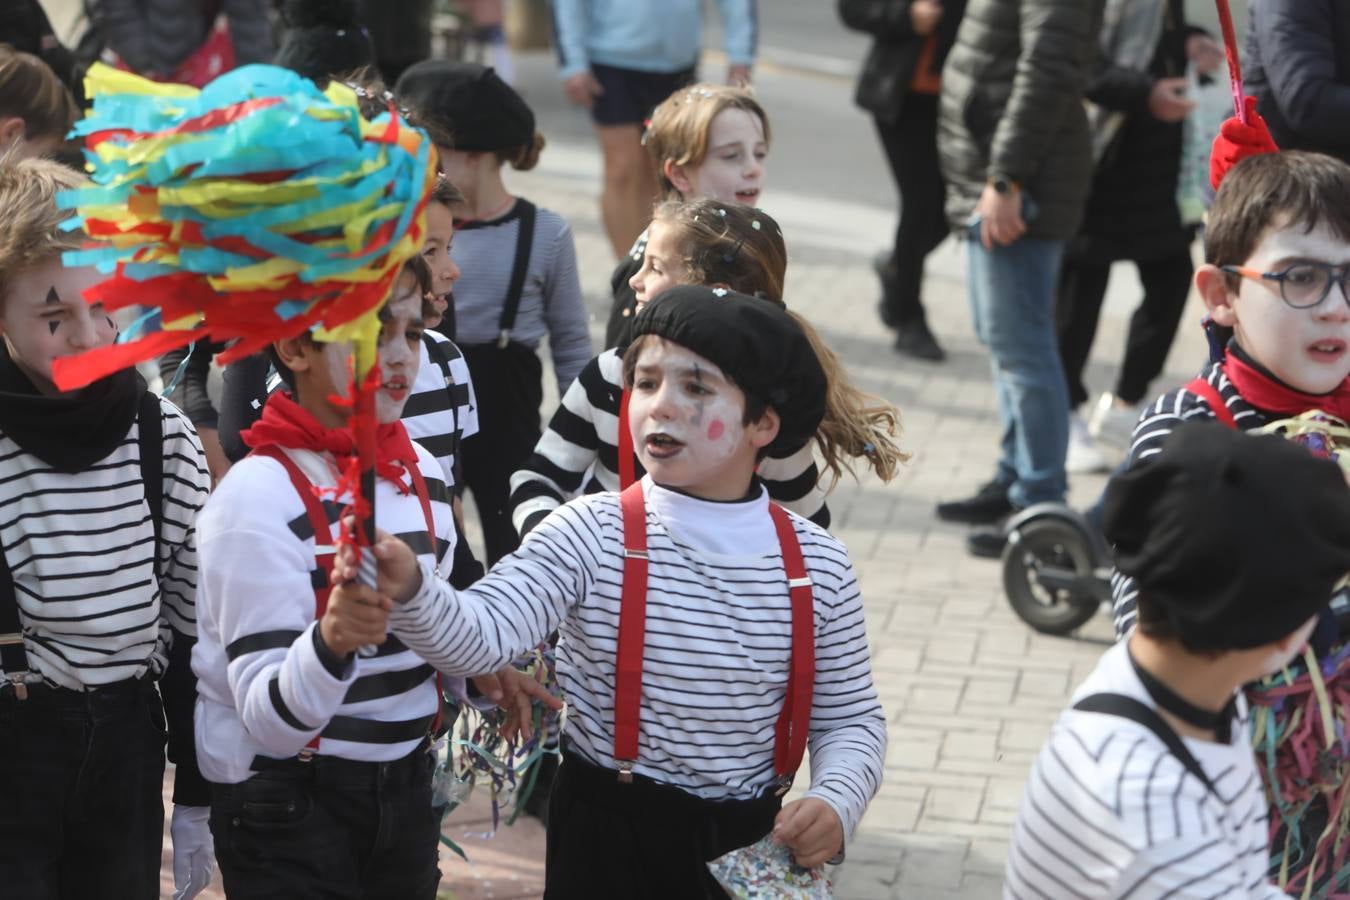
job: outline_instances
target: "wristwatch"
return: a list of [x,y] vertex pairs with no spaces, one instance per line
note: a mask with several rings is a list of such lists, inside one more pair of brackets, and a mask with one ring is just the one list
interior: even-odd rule
[[1006,195],[1021,188],[1018,182],[1005,175],[999,174],[994,174],[988,179],[988,183],[999,195]]

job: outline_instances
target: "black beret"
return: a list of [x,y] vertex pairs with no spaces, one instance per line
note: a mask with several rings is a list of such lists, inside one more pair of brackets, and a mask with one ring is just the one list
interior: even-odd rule
[[473,63],[460,63],[439,59],[427,59],[410,66],[398,79],[395,90],[400,102],[414,110],[421,120],[453,136],[453,149],[471,152],[488,152],[524,146],[532,142],[535,132],[535,116],[521,96],[497,75],[494,69]]
[[684,284],[662,293],[646,305],[633,322],[633,339],[650,334],[676,343],[712,362],[747,395],[773,407],[780,420],[779,434],[767,449],[775,452],[794,451],[808,442],[819,427],[825,411],[827,384],[825,374],[807,336],[789,313],[769,301],[718,288]]
[[1115,551],[1116,568],[1135,579],[1141,596],[1162,613],[1185,644],[1194,649],[1226,650],[1259,647],[1289,635],[1327,606],[1336,583],[1350,571],[1350,493],[1339,465],[1281,437],[1251,435],[1211,421],[1184,423],[1165,439],[1160,454],[1111,479],[1104,500],[1104,532]]

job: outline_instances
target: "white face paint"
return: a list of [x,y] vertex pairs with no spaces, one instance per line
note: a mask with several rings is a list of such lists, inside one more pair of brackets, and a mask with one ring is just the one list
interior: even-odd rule
[[117,326],[100,305],[89,305],[82,292],[105,279],[94,267],[64,267],[58,256],[37,264],[20,269],[14,274],[0,308],[0,331],[12,360],[42,394],[49,395],[60,393],[52,381],[53,362],[58,358],[76,355],[112,343],[117,334]]
[[743,423],[745,395],[713,364],[688,349],[664,340],[648,339],[637,360],[631,392],[629,419],[635,446],[643,465],[657,483],[711,499],[738,499],[748,491],[757,451]]
[[[399,420],[411,391],[420,364],[420,345],[424,329],[420,297],[415,280],[408,274],[397,280],[393,298],[380,310],[381,328],[378,349],[378,363],[382,382],[375,396],[376,417],[381,424],[389,424]],[[352,376],[350,342],[333,342],[322,345],[324,365],[328,383],[315,385],[325,394],[321,402],[337,416],[338,421],[346,421],[346,413],[329,401],[330,396],[347,396]],[[301,392],[301,402],[308,407],[309,399]]]

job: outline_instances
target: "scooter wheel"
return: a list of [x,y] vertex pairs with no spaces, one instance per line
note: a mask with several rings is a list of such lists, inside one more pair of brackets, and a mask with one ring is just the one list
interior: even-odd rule
[[1043,519],[1027,523],[1008,543],[1003,556],[1003,583],[1010,605],[1016,614],[1038,632],[1054,635],[1066,635],[1083,625],[1095,615],[1100,603],[1095,596],[1084,596],[1066,588],[1048,586],[1042,579],[1042,573],[1061,576],[1052,580],[1061,584],[1075,576],[1091,576],[1094,570],[1092,555],[1079,530],[1068,524],[1052,519]]

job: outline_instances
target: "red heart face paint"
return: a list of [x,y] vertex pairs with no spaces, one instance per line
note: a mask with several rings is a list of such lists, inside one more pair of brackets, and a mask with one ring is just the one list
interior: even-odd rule
[[725,424],[719,419],[712,421],[708,428],[707,435],[709,441],[716,441],[720,439],[725,432]]

